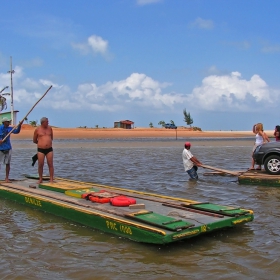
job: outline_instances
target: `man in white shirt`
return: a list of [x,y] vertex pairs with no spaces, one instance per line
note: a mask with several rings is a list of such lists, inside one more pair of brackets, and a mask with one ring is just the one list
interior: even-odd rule
[[185,147],[182,154],[183,163],[185,171],[187,172],[191,179],[195,179],[196,180],[198,179],[197,170],[197,166],[201,166],[203,164],[194,156],[193,156],[190,150],[191,144],[190,142],[186,142],[185,145]]

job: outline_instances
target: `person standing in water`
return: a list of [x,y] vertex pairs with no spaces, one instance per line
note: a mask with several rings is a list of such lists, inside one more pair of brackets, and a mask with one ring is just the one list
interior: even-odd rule
[[53,150],[52,146],[53,136],[53,131],[49,124],[48,118],[44,117],[42,117],[40,121],[41,125],[35,129],[33,137],[33,142],[38,145],[37,146],[38,168],[39,179],[38,183],[42,183],[43,179],[43,170],[45,158],[46,158],[49,169],[50,181],[52,184],[54,181],[54,176],[53,155]]
[[253,156],[254,150],[255,152],[256,147],[270,141],[268,137],[264,131],[263,130],[263,125],[262,123],[258,123],[253,126],[253,130],[252,130],[255,135],[256,138],[252,153],[252,157],[251,168],[250,166],[249,170],[261,170],[261,166],[259,165],[256,169],[254,168],[255,162]]
[[186,142],[184,146],[185,147],[182,153],[182,156],[184,168],[192,180],[197,180],[198,178],[197,169],[199,168],[196,166],[200,166],[203,164],[194,156],[193,156],[190,150],[191,146],[191,144],[190,142]]

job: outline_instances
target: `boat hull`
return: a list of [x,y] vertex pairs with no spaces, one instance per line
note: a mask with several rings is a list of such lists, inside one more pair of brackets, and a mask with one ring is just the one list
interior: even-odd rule
[[[93,228],[139,242],[159,244],[164,244],[186,239],[208,232],[224,228],[232,227],[252,221],[254,217],[252,210],[236,209],[229,207],[197,202],[188,200],[132,191],[130,190],[82,182],[70,181],[63,179],[58,180],[57,186],[54,184],[45,183],[41,186],[36,184],[31,178],[24,181],[17,181],[12,184],[1,183],[0,188],[0,197],[14,201],[37,210],[43,211],[75,222]],[[141,209],[125,207],[115,207],[109,204],[98,204],[75,196],[77,192],[85,193],[94,188],[98,190],[106,188],[106,191],[121,193],[135,198],[147,207],[145,209]],[[66,195],[65,192],[70,192],[70,195]],[[199,219],[199,223],[193,222]],[[235,212],[233,214],[225,211]],[[76,190],[75,186],[80,186]],[[224,211],[219,210],[222,207]]]

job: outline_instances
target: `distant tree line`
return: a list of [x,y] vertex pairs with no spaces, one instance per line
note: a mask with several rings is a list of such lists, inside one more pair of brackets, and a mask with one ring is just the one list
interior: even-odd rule
[[[184,122],[188,125],[194,130],[200,130],[201,132],[201,128],[197,127],[192,127],[193,121],[193,117],[192,119],[190,112],[187,112],[186,107],[183,111],[184,118]],[[162,125],[160,126],[165,127],[166,123],[166,122],[162,120],[158,122],[158,125]],[[149,127],[152,128],[154,127],[152,122],[150,122]],[[173,120],[170,120],[170,124],[176,125],[175,124]]]

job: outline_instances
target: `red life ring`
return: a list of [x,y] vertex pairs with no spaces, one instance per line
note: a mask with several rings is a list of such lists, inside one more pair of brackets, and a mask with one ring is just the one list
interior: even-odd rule
[[80,196],[84,199],[89,200],[93,202],[102,203],[106,203],[110,202],[110,198],[114,197],[116,195],[112,194],[111,194],[104,190],[100,190],[99,192],[90,192],[82,194],[82,196]]
[[136,200],[133,198],[128,197],[124,196],[116,196],[118,197],[111,198],[110,201],[111,205],[116,206],[118,206],[123,207],[128,206],[132,204],[136,204]]
[[88,197],[90,201],[100,203],[106,203],[110,202],[110,198],[103,198],[96,196],[89,195],[91,196]]

